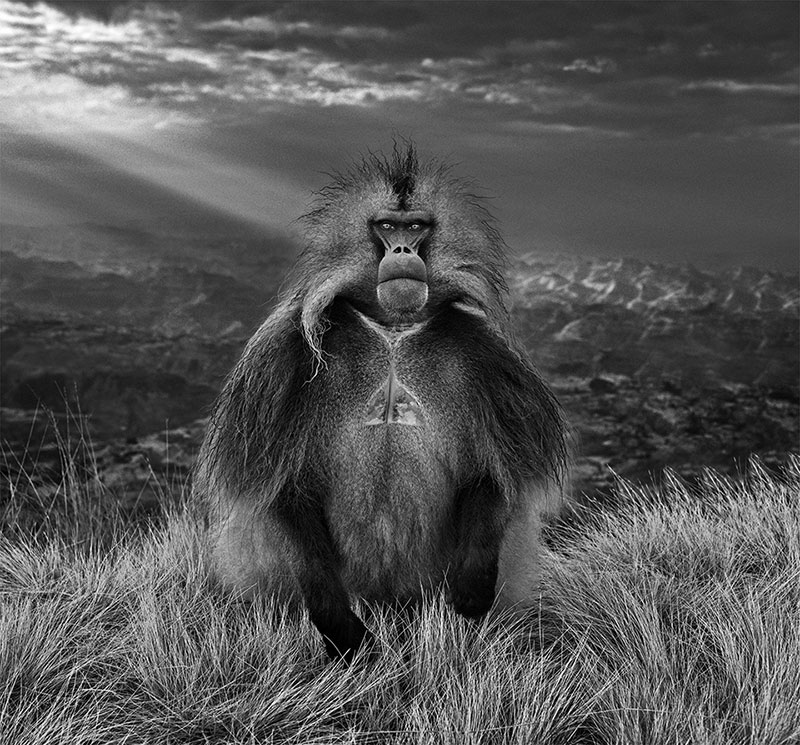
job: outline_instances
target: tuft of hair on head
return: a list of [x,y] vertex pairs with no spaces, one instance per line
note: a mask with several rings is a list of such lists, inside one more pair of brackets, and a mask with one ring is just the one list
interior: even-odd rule
[[386,161],[387,180],[398,199],[398,209],[403,210],[408,209],[408,201],[416,186],[416,180],[419,169],[419,163],[413,142],[406,141],[404,150],[400,149],[396,140],[393,144],[391,160]]
[[409,202],[417,186],[419,177],[437,163],[432,162],[424,167],[420,163],[415,145],[411,140],[402,139],[402,142],[394,141],[390,155],[368,151],[361,161],[344,179],[337,173],[337,179],[343,187],[354,181],[368,181],[376,178],[386,184],[387,189],[397,198],[397,209],[402,210],[410,209]]

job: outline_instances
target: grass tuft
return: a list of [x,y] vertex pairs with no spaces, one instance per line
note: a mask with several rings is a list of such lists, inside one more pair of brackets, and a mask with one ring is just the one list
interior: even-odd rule
[[319,639],[306,618],[295,616],[268,600],[245,605],[216,594],[208,582],[201,532],[188,507],[171,507],[160,526],[135,527],[108,507],[101,481],[64,480],[57,495],[43,490],[36,524],[10,524],[15,508],[13,491],[0,541],[0,743],[34,745],[89,743],[585,743],[789,743],[800,741],[800,460],[793,458],[784,474],[770,475],[754,459],[744,479],[733,480],[711,472],[692,490],[669,473],[660,490],[645,490],[621,482],[614,508],[598,510],[563,528],[543,554],[541,609],[523,622],[497,616],[476,624],[456,616],[438,593],[412,613],[362,605],[359,610],[379,639],[380,654],[347,667],[326,662]]

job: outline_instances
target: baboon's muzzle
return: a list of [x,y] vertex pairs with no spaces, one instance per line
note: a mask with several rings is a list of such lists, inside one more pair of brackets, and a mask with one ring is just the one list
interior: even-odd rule
[[386,254],[379,264],[377,292],[379,302],[386,311],[396,314],[405,314],[414,313],[422,309],[427,301],[428,295],[427,272],[425,264],[421,257],[410,248],[396,245],[391,252]]

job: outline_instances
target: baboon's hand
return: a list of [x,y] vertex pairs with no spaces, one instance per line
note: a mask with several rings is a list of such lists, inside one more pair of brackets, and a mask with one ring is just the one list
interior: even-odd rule
[[359,648],[364,644],[371,644],[374,638],[357,615],[348,609],[347,613],[323,631],[323,638],[327,654],[332,661],[343,660],[347,665],[351,664]]
[[453,607],[459,614],[469,618],[477,618],[487,613],[495,599],[495,588],[497,577],[497,567],[496,563],[488,567],[463,567],[455,573],[452,581],[450,594]]

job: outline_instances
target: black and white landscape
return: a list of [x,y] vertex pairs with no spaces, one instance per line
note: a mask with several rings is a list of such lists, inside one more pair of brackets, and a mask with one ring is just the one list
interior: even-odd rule
[[[780,0],[661,2],[118,0],[0,0],[0,745],[334,743],[560,745],[781,745],[800,742],[800,89],[800,5]],[[249,337],[270,312],[304,244],[302,216],[314,208],[314,192],[354,163],[413,143],[422,161],[438,157],[489,207],[507,244],[509,303],[514,332],[564,406],[574,451],[567,496],[545,520],[538,553],[532,525],[514,513],[523,612],[464,618],[504,596],[494,579],[495,543],[464,541],[464,532],[490,538],[506,502],[448,472],[434,491],[419,464],[465,461],[456,437],[449,460],[437,446],[391,450],[365,476],[381,488],[362,494],[344,479],[344,512],[326,511],[339,479],[311,490],[295,468],[295,436],[327,420],[309,453],[347,452],[328,469],[341,475],[375,442],[332,452],[338,397],[315,398],[290,425],[251,401],[227,421],[277,419],[278,451],[234,438],[233,455],[259,450],[253,490],[225,495],[216,524],[192,491],[192,471],[215,397]],[[434,587],[413,608],[340,594],[338,619],[374,641],[336,651],[353,664],[332,661],[328,604],[349,564],[391,580],[400,562],[414,569],[431,562],[419,536],[456,536],[460,553],[446,555]],[[272,556],[250,531],[287,516],[261,493],[274,476],[292,483],[285,506],[296,532],[274,556],[307,579],[302,613],[263,593],[252,604],[219,590],[225,559],[245,581]],[[524,449],[491,429],[491,420],[520,421],[519,388],[509,388],[490,417],[468,419],[470,387],[443,419],[473,422],[469,434],[512,455],[547,448],[547,431],[526,414]],[[333,516],[359,529],[364,542],[330,538]],[[386,184],[404,204],[408,172]],[[427,519],[429,498],[443,500],[442,523]],[[384,221],[359,214],[365,233]],[[467,572],[465,546],[482,559]],[[295,337],[287,314],[278,339]],[[385,390],[398,383],[391,360]],[[296,570],[298,555],[315,571]]]

